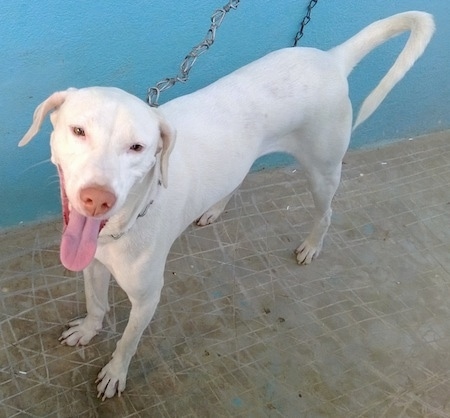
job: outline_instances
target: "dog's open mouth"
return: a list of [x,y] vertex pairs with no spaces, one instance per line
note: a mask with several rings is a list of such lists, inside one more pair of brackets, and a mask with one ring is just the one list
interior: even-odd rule
[[87,267],[93,260],[97,247],[98,234],[106,223],[105,220],[84,216],[72,208],[69,208],[69,204],[64,184],[64,178],[62,170],[58,166],[59,177],[64,226],[60,249],[60,259],[63,265],[68,269],[74,271],[80,271]]

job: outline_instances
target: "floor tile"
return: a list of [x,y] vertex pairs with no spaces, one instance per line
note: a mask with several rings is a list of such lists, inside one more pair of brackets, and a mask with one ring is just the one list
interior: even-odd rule
[[191,226],[174,244],[166,265],[166,282],[157,312],[143,336],[130,366],[126,390],[119,399],[98,400],[94,382],[99,369],[107,362],[125,326],[130,305],[123,291],[113,281],[110,291],[111,310],[105,319],[104,328],[87,347],[63,347],[57,340],[68,322],[86,311],[82,277],[61,267],[58,252],[60,221],[0,233],[0,417],[67,417],[71,416],[170,417],[450,417],[450,186],[450,131],[372,149],[351,151],[345,156],[341,185],[335,198],[332,224],[320,257],[308,266],[297,266],[293,252],[311,226],[313,206],[301,168],[293,166],[250,173],[218,222],[206,227]]

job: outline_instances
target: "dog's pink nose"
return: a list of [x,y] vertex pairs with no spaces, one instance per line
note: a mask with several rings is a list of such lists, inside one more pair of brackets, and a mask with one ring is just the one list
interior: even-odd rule
[[94,216],[102,215],[108,212],[116,202],[116,196],[110,191],[100,186],[92,186],[84,188],[80,192],[80,197],[82,205],[85,210],[89,215]]

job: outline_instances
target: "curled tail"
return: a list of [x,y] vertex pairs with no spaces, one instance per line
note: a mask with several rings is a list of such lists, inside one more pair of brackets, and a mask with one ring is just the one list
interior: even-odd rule
[[368,118],[377,108],[391,90],[403,77],[425,50],[434,32],[435,27],[433,17],[428,13],[416,11],[408,11],[375,22],[365,28],[347,41],[329,51],[335,55],[342,66],[347,77],[354,67],[370,52],[375,48],[390,39],[406,31],[411,31],[410,35],[405,46],[390,69],[379,83],[364,101],[354,124],[353,130]]

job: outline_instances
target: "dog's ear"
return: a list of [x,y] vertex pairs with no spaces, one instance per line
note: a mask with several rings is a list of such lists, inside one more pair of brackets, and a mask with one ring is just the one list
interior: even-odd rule
[[21,147],[27,144],[38,132],[47,114],[51,111],[57,109],[60,105],[64,103],[68,94],[75,89],[71,88],[64,91],[55,92],[37,107],[34,113],[33,117],[33,121],[31,126],[27,132],[21,140],[18,145]]
[[159,149],[161,153],[160,165],[161,175],[162,184],[167,188],[168,184],[168,167],[169,157],[172,150],[175,144],[176,137],[176,133],[175,129],[171,126],[161,117],[159,117],[160,133],[160,140]]

